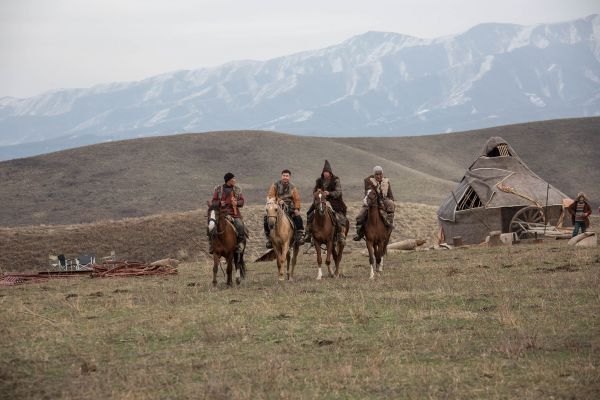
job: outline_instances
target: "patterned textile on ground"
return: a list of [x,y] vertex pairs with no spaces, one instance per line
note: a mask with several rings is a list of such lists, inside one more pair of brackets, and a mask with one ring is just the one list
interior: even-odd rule
[[110,261],[106,261],[102,264],[93,264],[90,271],[64,271],[58,272],[46,271],[35,273],[5,273],[0,279],[0,286],[13,286],[28,283],[37,283],[59,278],[68,278],[80,276],[98,277],[127,276],[162,275],[169,275],[178,273],[176,266],[179,262],[178,260],[170,259],[156,261],[150,264],[137,261],[128,261],[124,260]]

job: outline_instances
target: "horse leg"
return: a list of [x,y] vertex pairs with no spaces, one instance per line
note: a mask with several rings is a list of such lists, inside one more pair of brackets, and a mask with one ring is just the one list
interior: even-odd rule
[[285,280],[284,275],[284,267],[286,260],[284,255],[280,254],[277,257],[278,276],[278,280],[281,281]]
[[216,286],[217,284],[217,274],[220,262],[220,257],[216,255],[213,255],[213,278],[212,282],[213,286]]
[[321,243],[315,240],[315,248],[317,255],[318,271],[316,279],[321,281],[322,277],[322,261],[321,246],[320,248]]
[[[336,277],[342,276],[341,262],[342,258],[343,251],[345,247],[345,240],[344,241],[338,242],[336,251],[334,255],[335,259],[336,267]],[[348,231],[349,223],[347,220],[345,225],[341,227],[340,232],[340,236],[345,239]],[[333,249],[336,249],[335,245]]]
[[284,265],[286,264],[287,258],[287,254],[289,249],[289,245],[287,244],[283,244],[278,255],[278,278],[281,282],[285,279],[284,274]]
[[376,258],[376,270],[379,275],[383,272],[383,255],[382,257],[383,252],[382,248],[382,244],[380,241],[377,246],[376,253],[375,252]]
[[373,243],[372,241],[367,239],[367,247],[369,255],[370,271],[370,279],[374,279],[374,254]]
[[325,263],[327,267],[329,275],[329,277],[333,277],[334,275],[333,271],[330,264],[331,264],[331,260],[333,244],[333,240],[329,240],[326,245],[327,249],[327,254],[326,258]]
[[240,285],[241,281],[241,253],[234,253],[235,276],[235,280],[237,285]]
[[296,265],[297,257],[299,250],[299,246],[295,244],[294,243],[293,249],[293,253],[291,263],[291,269],[289,269],[289,280],[293,280],[295,265]]
[[227,271],[226,269],[227,275],[227,284],[228,286],[232,286],[233,282],[232,276],[233,274],[233,255],[230,255],[227,259]]
[[333,254],[335,266],[335,278],[339,278],[341,274],[340,264],[341,260],[341,255],[343,251],[344,245],[341,243],[337,243],[339,244],[334,244],[333,249]]

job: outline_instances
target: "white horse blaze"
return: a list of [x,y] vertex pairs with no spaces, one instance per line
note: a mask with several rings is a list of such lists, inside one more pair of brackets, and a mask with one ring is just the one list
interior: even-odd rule
[[211,210],[210,215],[210,221],[208,225],[209,231],[212,231],[215,227],[215,221],[214,223],[215,217],[215,211],[213,210]]

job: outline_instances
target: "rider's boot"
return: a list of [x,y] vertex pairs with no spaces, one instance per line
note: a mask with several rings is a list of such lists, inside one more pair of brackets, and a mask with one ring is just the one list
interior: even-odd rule
[[354,241],[359,241],[364,238],[364,233],[361,224],[357,224],[356,229],[357,233],[356,234],[353,238]]
[[337,233],[336,231],[337,242],[342,245],[345,245],[346,243],[346,239],[344,233],[341,228],[338,228]]
[[243,239],[238,238],[238,240],[235,251],[236,251],[236,253],[240,254],[244,251],[245,247],[245,243]]
[[269,235],[266,235],[266,240],[265,247],[268,249],[272,249],[273,247],[271,240]]
[[295,244],[299,245],[300,246],[304,244],[305,243],[304,236],[304,230],[299,229],[299,230],[296,231],[295,236]]
[[311,241],[312,239],[312,223],[307,223],[307,224],[303,240],[304,240],[305,243]]

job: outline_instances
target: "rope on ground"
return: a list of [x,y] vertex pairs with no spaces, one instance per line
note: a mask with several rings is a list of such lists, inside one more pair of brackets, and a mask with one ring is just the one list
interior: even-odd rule
[[176,267],[179,262],[178,260],[166,259],[149,264],[138,261],[116,260],[118,261],[106,261],[101,264],[91,264],[91,270],[83,271],[46,271],[35,273],[5,273],[0,278],[0,286],[13,286],[28,283],[37,283],[59,278],[69,278],[78,276],[101,277],[120,277],[137,276],[160,275],[170,275],[179,273]]

